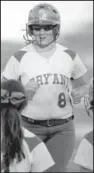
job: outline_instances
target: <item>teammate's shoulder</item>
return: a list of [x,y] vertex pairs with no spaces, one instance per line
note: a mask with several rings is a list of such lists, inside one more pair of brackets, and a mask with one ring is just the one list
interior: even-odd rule
[[28,137],[32,138],[36,136],[35,134],[26,129],[27,128],[22,127],[23,132],[24,136],[24,137]]
[[64,46],[60,44],[58,44],[58,45],[63,52],[64,52],[72,58],[72,60],[74,60],[76,56],[77,53],[69,48]]
[[85,135],[84,138],[85,139],[90,143],[93,145],[93,131],[91,131]]
[[30,151],[31,151],[37,146],[41,143],[43,142],[35,135],[35,134],[24,128],[23,127],[24,139],[28,145]]

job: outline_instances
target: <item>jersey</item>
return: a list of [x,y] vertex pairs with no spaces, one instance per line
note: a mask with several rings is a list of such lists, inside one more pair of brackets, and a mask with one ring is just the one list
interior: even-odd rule
[[75,163],[83,167],[92,171],[93,171],[93,131],[92,131],[87,134],[86,135],[81,141],[76,154],[74,160]]
[[[54,118],[57,119],[61,119],[70,117],[72,114],[72,106],[70,96],[70,91],[71,87],[70,78],[75,79],[79,78],[85,74],[87,70],[81,60],[79,56],[79,55],[67,48],[57,43],[56,44],[56,49],[52,55],[48,58],[46,58],[46,51],[43,55],[43,53],[38,53],[35,48],[34,45],[31,44],[25,47],[13,55],[8,62],[4,70],[2,75],[8,79],[12,78],[14,79],[18,79],[23,73],[28,75],[28,81],[32,81],[32,80],[39,84],[40,87],[38,89],[31,102],[30,99],[27,106],[22,113],[23,115],[28,117],[31,118],[39,120],[45,120]],[[25,86],[26,82],[22,80],[23,85]],[[50,49],[49,52],[50,54]]]
[[[17,161],[16,157],[13,162],[10,164],[9,171],[12,172],[43,172],[55,164],[55,163],[48,150],[44,143],[34,134],[28,131],[27,129],[23,128],[24,135],[23,144],[23,150],[25,155],[25,159],[21,159],[23,160],[21,162],[17,162]],[[1,156],[1,169],[3,173],[2,155]]]

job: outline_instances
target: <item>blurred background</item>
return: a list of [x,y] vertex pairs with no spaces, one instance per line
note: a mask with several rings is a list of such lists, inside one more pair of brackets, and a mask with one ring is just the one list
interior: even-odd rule
[[[86,76],[88,83],[93,75],[93,1],[1,1],[1,71],[3,71],[5,65],[12,54],[19,49],[23,47],[25,43],[23,37],[24,32],[21,30],[25,29],[25,27],[28,17],[28,13],[33,6],[39,3],[44,2],[50,3],[56,7],[60,13],[61,17],[61,31],[60,36],[58,40],[59,43],[77,52],[80,56],[83,62],[87,68],[88,72]],[[79,142],[83,136],[93,128],[93,120],[87,116],[86,112],[85,111],[83,99],[82,102],[78,105],[74,106],[75,119],[75,123],[77,139],[76,147],[76,149],[79,143]],[[72,168],[73,170],[73,165]],[[76,170],[77,172],[77,167]]]

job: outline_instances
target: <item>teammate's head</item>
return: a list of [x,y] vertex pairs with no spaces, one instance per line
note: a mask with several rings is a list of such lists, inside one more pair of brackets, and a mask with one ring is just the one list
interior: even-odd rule
[[26,99],[25,91],[22,85],[19,81],[13,80],[8,80],[1,83],[1,146],[3,154],[4,168],[4,172],[9,172],[9,166],[15,157],[16,155],[19,162],[24,156],[22,149],[22,143],[23,135],[21,125],[20,116],[20,112],[25,106],[27,102],[27,97]]
[[89,116],[92,115],[92,114],[94,110],[94,105],[93,92],[93,80],[92,78],[90,85],[88,94],[85,98],[84,100],[85,102],[85,107],[87,112]]
[[59,35],[60,31],[60,16],[56,8],[51,5],[46,3],[42,3],[37,5],[31,10],[30,10],[28,18],[28,23],[26,25],[26,32],[28,37],[28,34],[31,38],[33,36],[38,46],[42,47],[46,47],[47,46],[53,42],[55,42],[57,39]]

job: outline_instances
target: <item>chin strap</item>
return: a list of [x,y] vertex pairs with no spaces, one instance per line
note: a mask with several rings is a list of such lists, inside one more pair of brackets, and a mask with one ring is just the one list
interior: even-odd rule
[[[36,42],[35,38],[34,38],[33,34],[30,34],[30,37],[28,31],[28,26],[26,24],[26,28],[25,32],[26,32],[23,36],[24,39],[26,44],[28,44]],[[52,41],[48,44],[44,46],[44,47],[48,46],[52,43],[56,41],[58,39],[59,33],[56,31],[59,30],[59,26],[57,26],[53,29],[53,33],[54,37]],[[39,47],[41,45],[40,43]],[[30,40],[30,38],[31,38],[31,39]]]
[[23,37],[25,41],[25,44],[29,44],[33,41],[31,40],[30,40],[27,34],[24,34]]

